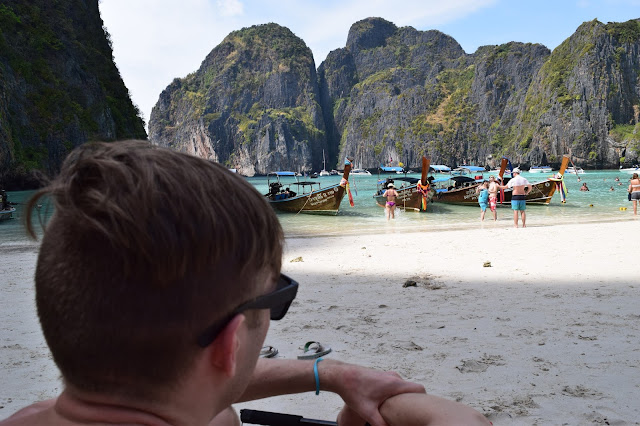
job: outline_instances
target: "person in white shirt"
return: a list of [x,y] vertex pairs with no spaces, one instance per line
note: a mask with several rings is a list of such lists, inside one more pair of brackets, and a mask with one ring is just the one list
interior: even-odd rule
[[514,226],[518,229],[518,218],[521,217],[523,227],[526,227],[526,195],[528,195],[532,189],[532,186],[528,180],[520,175],[521,172],[519,168],[515,168],[512,172],[512,177],[506,185],[498,186],[502,189],[512,188],[512,192],[511,203],[514,214]]

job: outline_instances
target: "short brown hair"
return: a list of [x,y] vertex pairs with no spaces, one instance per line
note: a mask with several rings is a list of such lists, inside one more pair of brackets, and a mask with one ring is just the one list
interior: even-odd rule
[[[47,226],[41,246],[35,275],[37,308],[45,337],[65,381],[81,389],[97,392],[111,392],[155,398],[178,381],[200,349],[196,343],[197,335],[213,322],[224,317],[239,304],[256,295],[255,276],[262,271],[272,271],[275,279],[280,270],[284,235],[276,216],[262,195],[242,177],[232,173],[219,164],[189,155],[153,146],[144,141],[86,144],[73,151],[65,161],[58,177],[34,195],[27,207],[28,217],[41,196],[50,195],[54,202],[55,213]],[[33,229],[28,225],[29,234],[35,236]]]

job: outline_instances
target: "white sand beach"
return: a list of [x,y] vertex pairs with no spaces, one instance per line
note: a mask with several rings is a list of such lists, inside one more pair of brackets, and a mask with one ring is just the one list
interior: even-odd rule
[[[631,219],[613,222],[514,228],[506,218],[495,224],[488,222],[475,229],[413,233],[395,232],[392,222],[378,235],[288,239],[282,270],[300,282],[299,294],[286,318],[272,324],[265,343],[276,347],[281,358],[295,358],[306,341],[317,340],[334,349],[327,357],[398,372],[404,378],[424,384],[429,393],[461,401],[483,412],[496,425],[525,425],[640,424],[640,283],[638,279],[640,220]],[[56,395],[60,389],[58,375],[40,331],[33,301],[33,269],[36,259],[35,246],[0,247],[2,285],[0,303],[0,419],[34,401]],[[338,397],[322,391],[318,397],[313,392],[242,404],[237,407],[297,414],[332,421],[342,405]],[[416,281],[416,286],[402,287],[407,280]]]

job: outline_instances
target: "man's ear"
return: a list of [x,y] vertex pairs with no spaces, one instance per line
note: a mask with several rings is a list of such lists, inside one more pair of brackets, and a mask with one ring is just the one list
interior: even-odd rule
[[237,357],[241,341],[239,334],[240,333],[242,324],[246,321],[246,317],[242,314],[238,314],[232,319],[218,335],[210,347],[211,349],[211,354],[210,358],[213,366],[220,371],[220,373],[228,377],[232,377],[235,374],[237,361]]

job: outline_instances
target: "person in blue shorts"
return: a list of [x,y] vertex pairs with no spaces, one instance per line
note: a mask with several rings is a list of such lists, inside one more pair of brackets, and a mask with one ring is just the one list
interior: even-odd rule
[[485,213],[489,203],[489,192],[488,190],[489,186],[489,182],[485,180],[485,181],[476,188],[476,193],[478,193],[478,202],[480,206],[481,210],[481,221],[485,220],[484,219]]
[[522,223],[523,227],[526,227],[526,196],[532,191],[532,186],[527,179],[521,176],[521,172],[519,168],[515,168],[512,172],[512,177],[506,185],[500,185],[501,190],[502,189],[512,188],[512,192],[511,203],[514,214],[514,226],[518,229],[518,221],[519,215],[522,219]]

